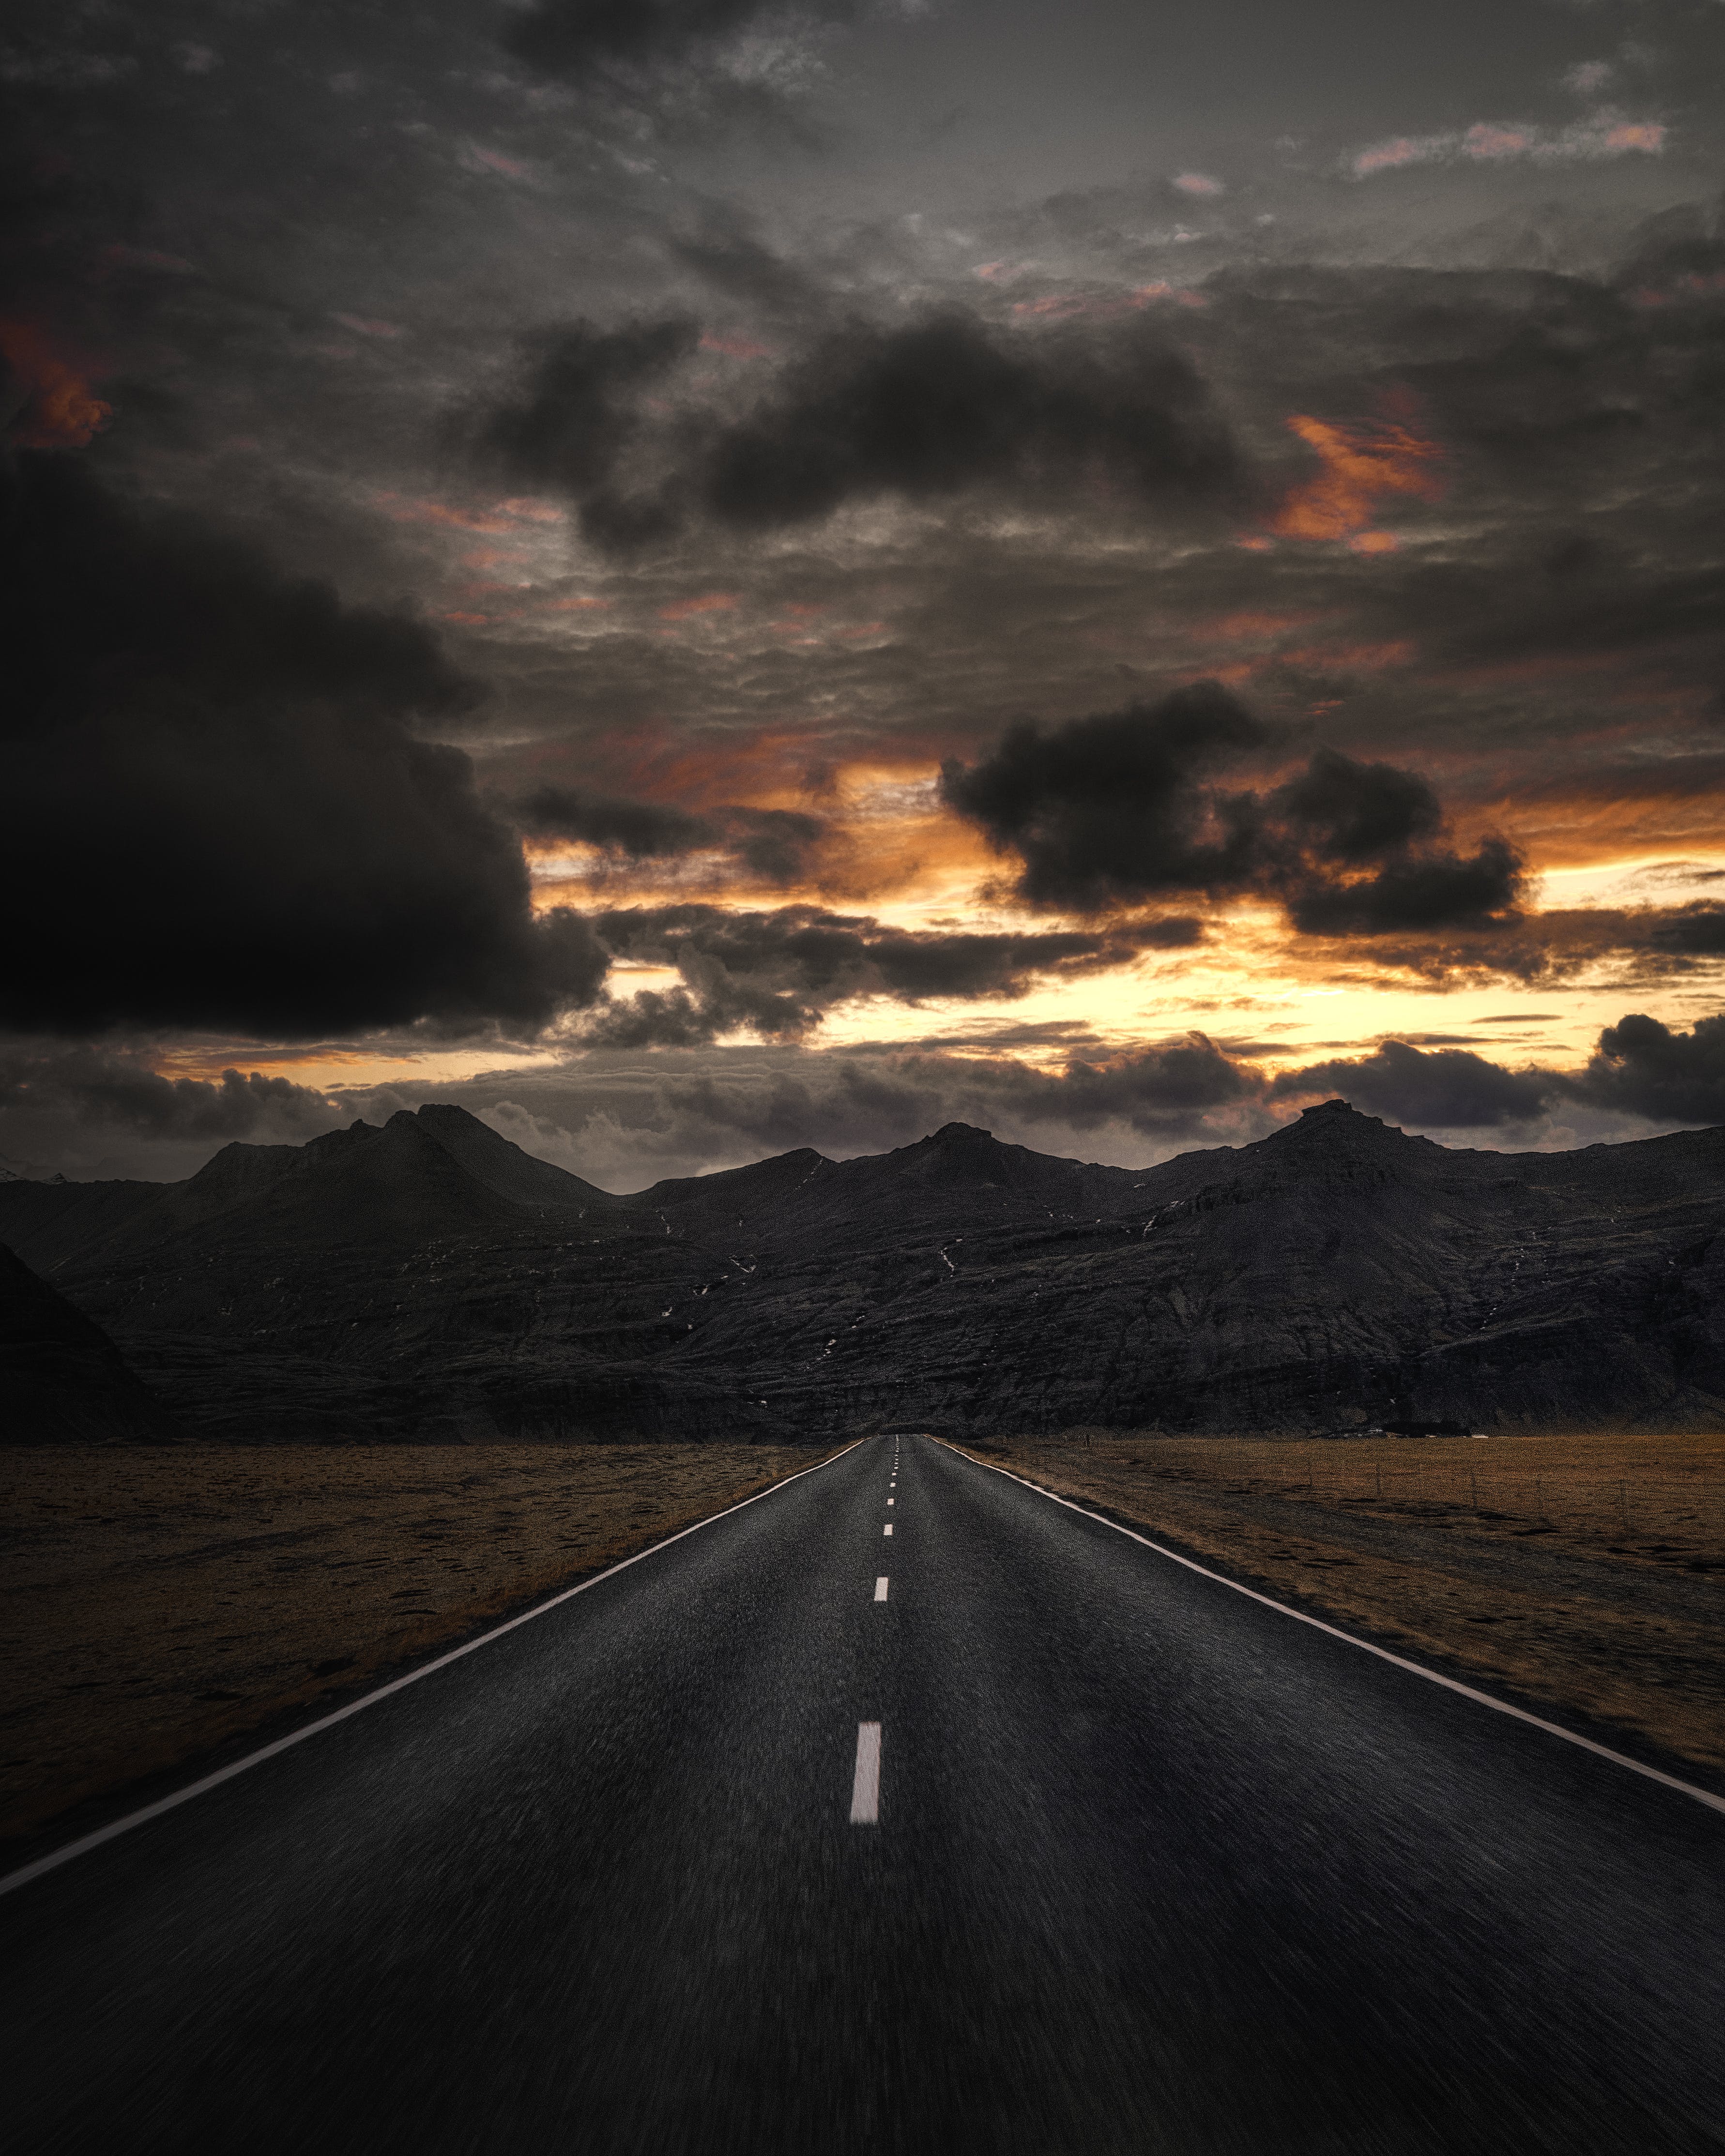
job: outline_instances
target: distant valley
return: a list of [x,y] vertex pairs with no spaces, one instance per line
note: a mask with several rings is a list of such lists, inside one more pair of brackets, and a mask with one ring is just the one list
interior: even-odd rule
[[1717,1428],[1725,1418],[1725,1130],[1702,1131],[1565,1153],[1464,1152],[1405,1135],[1332,1101],[1255,1145],[1194,1152],[1141,1172],[1048,1158],[957,1124],[891,1154],[835,1163],[809,1150],[618,1198],[526,1154],[459,1108],[436,1104],[293,1147],[229,1146],[187,1182],[0,1184],[0,1239],[87,1324],[77,1339],[116,1404],[112,1435],[146,1434],[156,1415],[187,1435],[229,1442],[553,1440],[634,1436],[805,1440],[900,1424],[963,1435],[1091,1426],[1117,1430],[1314,1431],[1420,1418],[1489,1430]]

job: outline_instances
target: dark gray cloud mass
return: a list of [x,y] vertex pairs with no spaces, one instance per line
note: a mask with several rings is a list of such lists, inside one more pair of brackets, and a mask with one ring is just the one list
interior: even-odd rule
[[1126,923],[1103,932],[1000,932],[907,931],[809,906],[792,906],[768,913],[693,904],[661,907],[614,909],[595,915],[593,926],[607,949],[620,958],[676,966],[684,981],[673,991],[646,990],[594,1018],[587,1029],[589,1039],[617,1046],[691,1045],[742,1029],[792,1040],[812,1030],[829,1009],[859,997],[879,996],[911,1004],[928,998],[1017,998],[1039,979],[1081,975],[1121,964],[1143,949],[1184,948],[1202,940],[1199,923],[1189,916]]
[[1630,1014],[1601,1033],[1598,1050],[1578,1083],[1581,1096],[1597,1104],[1666,1123],[1712,1125],[1725,1122],[1725,1015],[1701,1019],[1686,1034],[1645,1014]]
[[480,803],[466,756],[414,734],[415,718],[465,712],[481,693],[412,619],[342,607],[328,587],[283,578],[264,557],[193,516],[135,511],[64,454],[24,452],[0,478],[0,610],[12,675],[0,757],[4,782],[0,901],[9,919],[34,923],[0,981],[0,1021],[18,1028],[100,1032],[119,1025],[230,1027],[280,1036],[432,1020],[469,1028],[490,1020],[530,1029],[597,993],[606,961],[580,917],[565,911],[535,921],[518,840]]
[[134,1053],[92,1045],[13,1040],[0,1044],[0,1111],[13,1118],[60,1115],[89,1126],[131,1132],[149,1140],[225,1142],[264,1135],[284,1141],[316,1135],[340,1119],[341,1109],[331,1095],[282,1076],[227,1068],[215,1080],[165,1076]]
[[[812,523],[848,505],[889,495],[914,503],[944,501],[975,489],[1058,499],[1089,484],[1132,501],[1188,508],[1238,492],[1243,475],[1226,428],[1192,362],[1147,321],[1122,324],[1099,338],[1050,331],[1004,335],[973,312],[951,307],[908,326],[884,328],[861,319],[829,334],[783,369],[771,391],[743,413],[688,408],[665,418],[649,439],[645,394],[698,346],[698,329],[681,317],[603,331],[583,321],[528,339],[515,393],[467,420],[478,455],[517,482],[567,494],[579,504],[583,532],[596,547],[622,553],[666,540],[702,520],[732,531],[766,533]],[[619,469],[638,443],[642,465],[632,484]]]
[[1277,732],[1216,683],[1199,683],[1151,706],[1078,719],[1046,732],[1028,720],[1011,726],[993,753],[972,767],[951,761],[942,771],[942,798],[1022,865],[1017,895],[1033,906],[1096,911],[1182,891],[1216,898],[1257,891],[1281,898],[1296,927],[1309,933],[1355,936],[1487,923],[1510,912],[1518,893],[1520,862],[1507,842],[1491,838],[1466,858],[1435,843],[1443,819],[1436,796],[1417,774],[1320,749],[1300,776],[1266,794],[1210,783],[1217,771],[1276,742]]
[[582,321],[527,339],[518,393],[478,419],[479,454],[513,482],[566,493],[581,503],[583,530],[598,545],[625,550],[673,535],[680,521],[674,490],[626,498],[612,484],[614,471],[643,429],[643,394],[696,349],[699,326],[687,319],[672,319],[603,331]]
[[1269,1090],[1271,1100],[1308,1099],[1329,1093],[1347,1098],[1353,1106],[1399,1126],[1422,1129],[1491,1129],[1537,1122],[1559,1089],[1553,1072],[1532,1070],[1513,1071],[1463,1048],[1421,1049],[1392,1040],[1364,1057],[1322,1061],[1280,1076]]
[[1065,486],[1091,475],[1140,498],[1215,492],[1237,476],[1227,433],[1195,368],[1162,333],[1144,323],[1123,327],[1108,336],[1076,340],[1051,336],[1008,342],[970,315],[951,311],[904,329],[880,330],[859,322],[829,338],[788,372],[775,394],[718,440],[709,457],[702,493],[711,512],[723,523],[762,531],[823,516],[847,501],[892,492],[911,501],[938,499],[979,485]]
[[711,850],[728,856],[734,868],[770,883],[788,886],[810,875],[812,858],[829,831],[824,820],[802,812],[722,804],[699,815],[671,806],[586,793],[547,783],[510,803],[511,813],[522,829],[536,836],[579,841],[639,862]]

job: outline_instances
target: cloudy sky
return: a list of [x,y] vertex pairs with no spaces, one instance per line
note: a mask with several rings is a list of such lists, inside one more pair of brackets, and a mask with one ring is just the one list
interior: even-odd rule
[[1514,1150],[1725,1122],[1724,5],[1718,0],[838,0],[808,11],[734,0],[23,1],[0,47],[5,697],[0,1158],[13,1173],[182,1176],[233,1137],[280,1142],[431,1097],[462,1101],[531,1149],[619,1189],[809,1143],[839,1156],[904,1142],[955,1116],[1043,1150],[1130,1163],[1254,1137],[1330,1095],[1447,1142]]

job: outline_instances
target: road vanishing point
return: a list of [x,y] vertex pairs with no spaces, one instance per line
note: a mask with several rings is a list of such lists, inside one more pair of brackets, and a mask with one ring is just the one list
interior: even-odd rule
[[868,1440],[71,1854],[5,1882],[6,2143],[17,2155],[361,2151],[463,2156],[1084,2151],[1086,2156],[1388,2156],[1725,2150],[1725,1818],[1715,1799],[1637,1773],[1255,1598],[926,1437]]

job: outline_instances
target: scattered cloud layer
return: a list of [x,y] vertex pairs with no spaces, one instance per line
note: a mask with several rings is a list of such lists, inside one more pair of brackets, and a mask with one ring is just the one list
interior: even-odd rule
[[[508,8],[277,12],[22,0],[0,55],[0,414],[10,664],[0,886],[33,936],[0,985],[1,1045],[39,1059],[7,1098],[0,1153],[53,1161],[21,1141],[64,1045],[64,1159],[192,1158],[224,1132],[292,1135],[357,1100],[295,1086],[294,1042],[332,1055],[532,1037],[577,1107],[516,1105],[584,1147],[644,1143],[693,1166],[773,1142],[900,1142],[952,1116],[1122,1157],[1255,1133],[1322,1082],[1399,1121],[1544,1144],[1717,1114],[1709,1016],[1725,980],[1725,911],[1712,891],[1725,803],[1725,576],[1717,547],[1725,279],[1718,140],[1692,90],[1716,64],[1720,10],[1669,10],[1633,44],[1558,10],[1454,30],[1409,6],[1386,38],[1420,83],[1388,80],[1321,9],[1273,76],[1243,54],[1226,104],[1166,114],[1179,162],[1101,147],[1117,87],[1080,39],[1070,100],[949,16],[721,0],[534,0]],[[1344,996],[1350,1016],[1297,1055],[1223,1036],[1267,986]],[[1568,1051],[1470,1038],[1448,1012],[1468,988],[1535,995]],[[1158,50],[1150,102],[1186,63]]]

